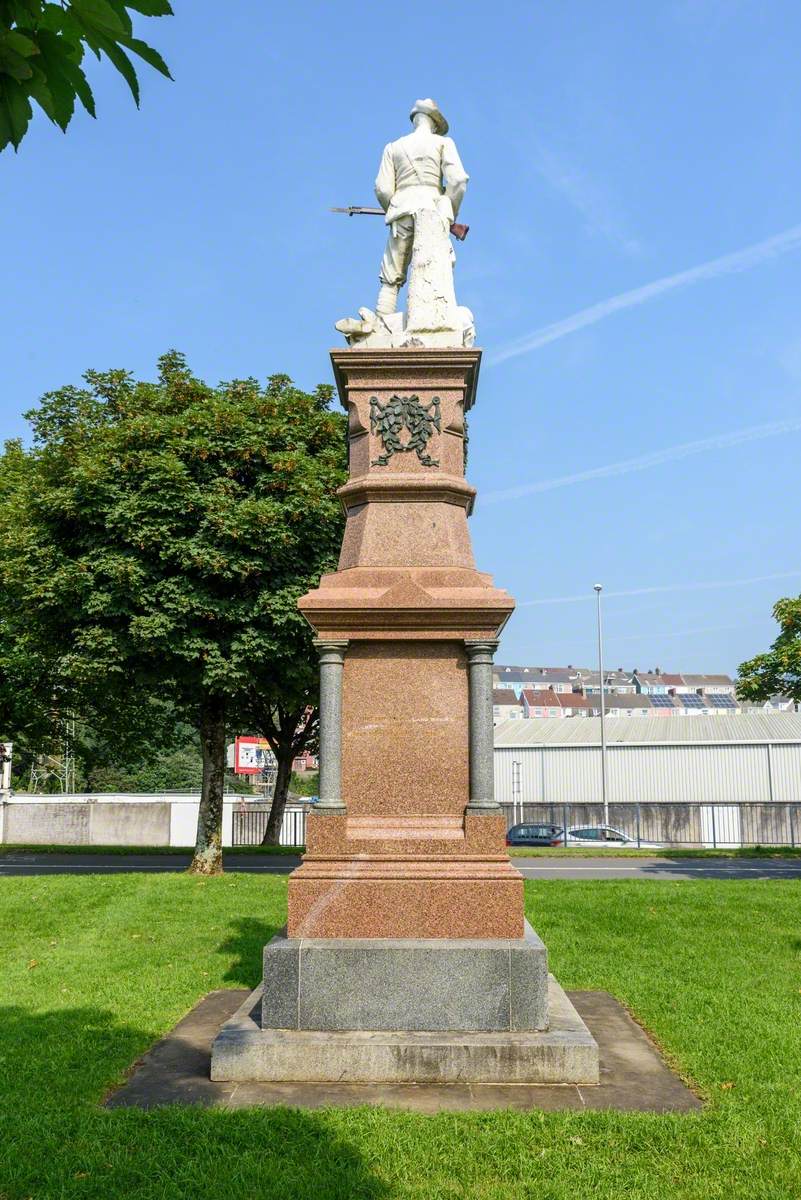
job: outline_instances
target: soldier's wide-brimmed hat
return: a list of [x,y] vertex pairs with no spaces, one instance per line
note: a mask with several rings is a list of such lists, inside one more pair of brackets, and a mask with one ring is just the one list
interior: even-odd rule
[[429,116],[433,121],[436,132],[441,135],[447,134],[449,126],[447,121],[434,100],[430,98],[417,100],[411,110],[409,119],[413,120],[415,115],[419,113]]

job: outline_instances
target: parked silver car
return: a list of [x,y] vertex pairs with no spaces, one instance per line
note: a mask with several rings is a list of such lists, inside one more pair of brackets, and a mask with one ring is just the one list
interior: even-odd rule
[[566,842],[562,834],[558,844],[570,847],[585,847],[589,850],[593,849],[650,848],[657,849],[662,848],[661,843],[642,840],[638,842],[637,839],[613,827],[605,825],[582,827],[568,829]]

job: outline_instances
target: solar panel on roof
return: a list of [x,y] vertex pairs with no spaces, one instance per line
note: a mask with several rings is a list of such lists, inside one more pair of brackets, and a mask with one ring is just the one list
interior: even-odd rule
[[672,698],[667,695],[654,695],[650,697],[651,705],[654,707],[670,708],[674,707]]
[[682,695],[680,699],[683,705],[688,708],[703,708],[705,705],[703,698],[697,695]]
[[713,707],[724,709],[736,709],[736,702],[730,695],[712,695],[707,698],[710,703]]

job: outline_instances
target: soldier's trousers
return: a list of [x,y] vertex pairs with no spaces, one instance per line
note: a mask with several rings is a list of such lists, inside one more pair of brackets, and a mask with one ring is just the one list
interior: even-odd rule
[[[388,226],[388,237],[380,268],[379,279],[382,284],[394,287],[399,287],[405,284],[412,253],[414,237],[414,216],[408,215],[399,218]],[[451,244],[450,248],[451,262],[455,263],[455,253]]]
[[413,247],[414,229],[414,217],[405,215],[388,226],[388,237],[380,268],[379,279],[382,284],[399,287],[405,284]]

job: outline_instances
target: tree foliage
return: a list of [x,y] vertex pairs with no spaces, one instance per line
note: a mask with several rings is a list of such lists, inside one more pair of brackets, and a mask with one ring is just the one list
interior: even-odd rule
[[790,697],[797,703],[801,703],[801,596],[794,598],[782,598],[774,605],[773,614],[780,627],[780,631],[770,650],[743,663],[739,667],[737,692],[741,699],[761,701],[778,694]]
[[0,151],[12,144],[16,150],[28,130],[34,101],[62,131],[66,131],[74,113],[76,98],[91,116],[95,116],[94,98],[81,63],[87,50],[107,58],[127,82],[138,107],[140,98],[138,78],[129,51],[170,79],[170,71],[159,53],[133,34],[132,12],[153,17],[173,14],[168,0],[0,0]]
[[[295,388],[286,376],[274,375],[263,388],[254,378],[210,386],[193,377],[182,356],[174,351],[161,358],[157,383],[136,382],[126,371],[87,372],[85,388],[66,387],[46,395],[31,414],[35,442],[26,464],[6,468],[5,502],[0,504],[0,607],[10,646],[23,646],[22,660],[38,654],[43,678],[34,691],[33,713],[51,698],[111,734],[145,712],[140,699],[159,697],[200,731],[205,760],[197,861],[218,868],[226,727],[235,732],[302,714],[316,703],[316,664],[309,627],[296,608],[299,596],[316,585],[321,573],[335,566],[343,522],[335,488],[346,478],[344,416],[330,411],[331,388],[319,387],[312,395]],[[26,454],[13,443],[6,452],[14,459]]]

